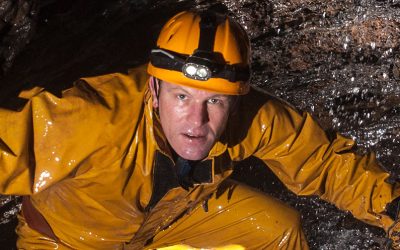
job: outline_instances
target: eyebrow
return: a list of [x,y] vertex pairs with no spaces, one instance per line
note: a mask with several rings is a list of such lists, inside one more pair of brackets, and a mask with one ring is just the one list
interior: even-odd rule
[[[167,90],[169,92],[174,91],[178,90],[176,91],[181,91],[186,93],[187,94],[191,96],[192,94],[183,88],[179,86],[174,86],[172,87]],[[226,95],[217,93],[213,95],[208,97],[207,99],[218,98],[230,99],[229,96],[230,95]]]
[[209,97],[209,99],[212,98],[224,98],[229,99],[229,95],[220,94],[216,94],[214,95]]

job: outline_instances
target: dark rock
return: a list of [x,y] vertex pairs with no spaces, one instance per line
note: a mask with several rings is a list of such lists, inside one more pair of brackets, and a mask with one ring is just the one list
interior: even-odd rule
[[37,0],[0,0],[0,62],[3,73],[7,71],[12,65],[17,55],[22,51],[25,46],[31,39],[34,34],[36,25],[36,19],[38,11],[38,7]]

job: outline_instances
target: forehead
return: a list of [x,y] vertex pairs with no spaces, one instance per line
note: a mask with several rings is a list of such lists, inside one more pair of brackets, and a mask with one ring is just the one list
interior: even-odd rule
[[172,91],[182,92],[186,94],[189,94],[193,96],[206,97],[204,98],[216,97],[230,99],[232,96],[215,92],[208,91],[190,87],[178,84],[168,82],[164,81],[161,81],[161,94],[163,91],[168,92],[174,92]]

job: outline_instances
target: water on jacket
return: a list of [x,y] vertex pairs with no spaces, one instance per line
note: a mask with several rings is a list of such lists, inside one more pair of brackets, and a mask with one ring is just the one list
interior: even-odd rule
[[[336,130],[357,140],[359,153],[375,151],[382,164],[397,178],[400,158],[400,53],[400,2],[396,0],[319,0],[315,1],[203,0],[178,0],[62,1],[48,0],[44,1],[26,0],[35,11],[30,13],[21,28],[10,35],[11,29],[1,32],[3,73],[0,79],[0,100],[3,106],[9,106],[9,98],[21,89],[36,85],[41,85],[56,93],[79,77],[118,71],[146,62],[149,50],[154,44],[157,33],[167,18],[181,10],[191,7],[200,8],[217,4],[224,5],[238,16],[240,21],[250,34],[253,53],[253,74],[252,83],[261,87],[290,102],[299,109],[311,112],[326,130]],[[366,225],[352,218],[349,213],[340,211],[315,197],[298,197],[288,192],[276,178],[255,159],[250,159],[239,166],[234,177],[261,189],[287,202],[301,211],[305,230],[311,249],[382,249],[385,241],[383,230]],[[15,238],[13,231],[20,202],[18,197],[0,196],[0,244],[12,249]],[[0,16],[4,11],[4,0],[0,6]],[[32,27],[36,27],[34,35],[25,35],[32,33]],[[22,48],[21,40],[29,43]],[[8,45],[6,54],[4,44]]]

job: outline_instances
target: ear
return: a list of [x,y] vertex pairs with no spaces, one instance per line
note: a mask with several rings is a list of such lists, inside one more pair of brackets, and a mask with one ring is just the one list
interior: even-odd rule
[[159,104],[159,99],[158,101],[159,93],[159,82],[152,76],[150,76],[149,81],[149,86],[152,97],[153,103],[153,108],[158,108]]

